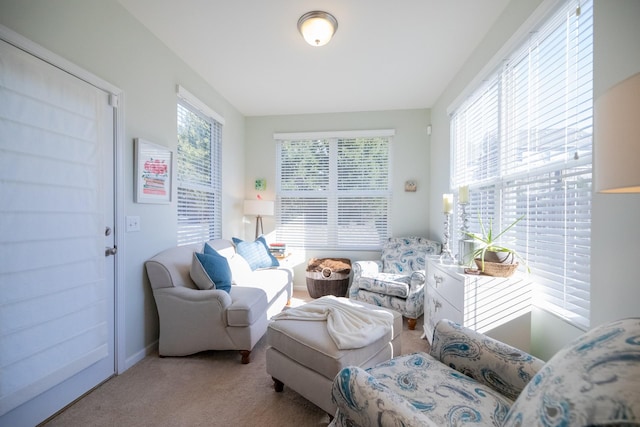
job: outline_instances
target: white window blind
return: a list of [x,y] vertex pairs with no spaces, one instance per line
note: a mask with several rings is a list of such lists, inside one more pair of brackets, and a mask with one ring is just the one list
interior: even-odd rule
[[180,96],[177,107],[178,137],[177,162],[178,221],[178,245],[202,242],[221,237],[221,158],[222,124],[214,113],[210,113],[197,106],[201,104],[191,96]]
[[452,151],[452,187],[468,185],[470,189],[470,203],[467,209],[472,230],[478,231],[478,218],[493,219],[494,226],[501,229],[524,214],[526,218],[510,231],[506,238],[515,241],[516,249],[526,256],[538,287],[536,303],[541,307],[556,313],[583,328],[589,328],[591,182],[592,158],[593,1],[564,1],[554,14],[533,31],[525,44],[513,52],[498,71],[494,73],[453,113],[451,123]]
[[384,239],[390,235],[389,213],[391,200],[390,159],[390,146],[392,131],[382,131],[379,136],[371,132],[353,133],[323,134],[316,138],[305,135],[277,135],[277,239],[295,247],[330,249],[379,249]]

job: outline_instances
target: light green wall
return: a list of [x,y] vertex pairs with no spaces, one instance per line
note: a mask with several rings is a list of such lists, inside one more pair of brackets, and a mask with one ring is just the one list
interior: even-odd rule
[[[273,134],[280,132],[332,131],[383,129],[395,129],[396,133],[392,144],[392,183],[393,193],[391,221],[393,235],[427,235],[429,220],[429,152],[430,138],[426,131],[430,121],[429,109],[410,110],[299,115],[252,117],[246,118],[246,185],[245,192],[248,198],[255,198],[257,193],[252,186],[256,178],[267,178],[267,190],[261,194],[266,199],[275,200],[276,152]],[[328,252],[310,251],[301,255],[301,263],[295,268],[295,287],[305,287],[304,260],[313,257],[346,257],[354,260],[379,258],[379,253],[346,251],[342,252]],[[409,179],[417,180],[417,192],[404,192],[404,182]],[[273,219],[265,217],[265,234],[273,231],[274,226]],[[247,221],[246,235],[251,236],[254,231],[254,222]]]
[[[0,23],[82,67],[125,91],[124,105],[126,116],[124,149],[125,179],[124,215],[140,215],[142,232],[126,234],[125,284],[126,356],[133,363],[157,338],[158,327],[155,305],[143,272],[142,262],[157,252],[176,243],[176,201],[170,205],[145,205],[133,203],[133,138],[142,137],[176,150],[175,85],[181,84],[225,118],[223,156],[223,236],[253,236],[253,222],[242,223],[242,199],[256,196],[252,186],[255,178],[266,178],[268,183],[267,197],[272,197],[275,170],[273,132],[370,129],[394,128],[398,132],[394,142],[394,197],[392,223],[394,234],[423,234],[435,239],[441,239],[442,218],[440,194],[449,191],[449,124],[447,108],[542,1],[538,0],[512,0],[501,17],[431,110],[422,110],[245,118],[230,104],[135,20],[114,0],[0,0]],[[592,325],[623,316],[639,316],[640,288],[633,267],[638,257],[640,195],[594,195],[592,230]],[[640,3],[636,0],[595,0],[595,56],[594,96],[598,96],[609,87],[640,69],[637,42],[640,38],[636,23],[640,21]],[[542,310],[534,310],[531,316],[532,351],[545,359],[581,331]],[[402,184],[409,178],[418,180],[417,193],[403,193]],[[332,254],[355,259],[370,258],[370,253]],[[511,331],[515,338],[526,326],[520,321]],[[297,270],[297,287],[305,274]],[[429,123],[433,125],[432,136],[425,134]],[[508,326],[500,335],[509,338]],[[266,221],[267,230],[274,224]]]
[[0,23],[94,74],[124,91],[125,129],[123,161],[124,165],[124,215],[136,215],[141,217],[141,232],[125,234],[125,242],[120,242],[125,257],[119,259],[120,266],[125,269],[124,297],[125,341],[127,365],[135,363],[158,338],[157,311],[143,268],[143,262],[161,250],[176,244],[176,199],[169,205],[137,204],[133,202],[133,138],[141,137],[176,150],[176,85],[181,84],[226,119],[223,133],[224,236],[230,237],[241,232],[241,202],[244,196],[244,117],[220,95],[154,37],[122,7],[114,0],[0,0]]
[[[591,325],[595,326],[612,319],[631,316],[640,316],[640,286],[633,268],[639,255],[640,228],[638,224],[638,213],[640,209],[640,195],[611,195],[595,194],[593,198],[592,223],[591,286]],[[441,194],[448,191],[449,164],[442,159],[449,159],[449,124],[447,109],[483,68],[542,2],[537,0],[513,0],[491,31],[445,91],[431,111],[433,126],[431,161],[431,192],[434,200]],[[636,0],[594,0],[594,98],[619,81],[640,70],[640,57],[637,46],[640,39],[640,3]],[[570,340],[583,332],[577,328],[542,309],[534,309],[531,314],[531,351],[540,358],[547,359]],[[434,230],[440,226],[436,207],[432,204],[430,228]],[[514,325],[511,332],[515,338],[522,329],[523,325]]]

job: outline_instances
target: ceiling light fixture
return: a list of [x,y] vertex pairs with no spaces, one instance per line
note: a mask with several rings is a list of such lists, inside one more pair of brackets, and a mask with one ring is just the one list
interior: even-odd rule
[[312,11],[306,13],[299,18],[297,26],[299,31],[307,43],[313,46],[322,46],[328,43],[336,32],[338,25],[336,18],[332,15],[323,11]]

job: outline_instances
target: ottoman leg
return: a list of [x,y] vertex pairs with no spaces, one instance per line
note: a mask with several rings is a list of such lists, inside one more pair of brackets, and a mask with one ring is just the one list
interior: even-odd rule
[[250,361],[250,355],[251,351],[249,350],[240,350],[241,358],[241,363],[244,364],[248,364]]
[[277,379],[273,377],[272,378],[274,382],[274,388],[276,392],[282,392],[284,387],[284,383]]
[[411,330],[415,330],[416,325],[417,321],[417,319],[415,319],[407,318],[408,325],[408,329]]

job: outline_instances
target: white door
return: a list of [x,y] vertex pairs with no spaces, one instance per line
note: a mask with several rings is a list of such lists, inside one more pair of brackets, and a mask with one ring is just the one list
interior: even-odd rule
[[41,422],[115,373],[114,293],[114,256],[106,256],[105,249],[114,246],[114,233],[104,231],[114,227],[114,109],[110,106],[108,93],[5,42],[0,40],[0,426],[31,426]]

